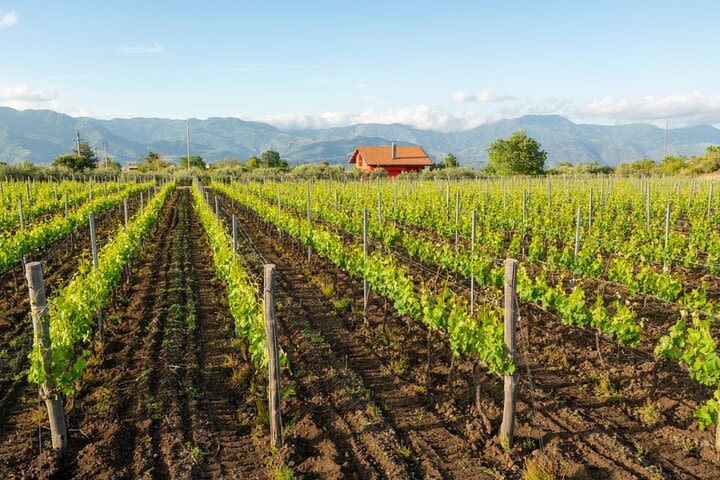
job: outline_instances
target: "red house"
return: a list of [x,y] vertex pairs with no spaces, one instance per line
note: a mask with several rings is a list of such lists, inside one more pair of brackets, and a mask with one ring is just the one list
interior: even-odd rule
[[377,168],[381,168],[387,171],[390,178],[392,178],[403,172],[409,171],[418,172],[433,164],[431,160],[420,146],[398,146],[394,143],[390,146],[358,146],[348,161],[362,171],[369,172]]

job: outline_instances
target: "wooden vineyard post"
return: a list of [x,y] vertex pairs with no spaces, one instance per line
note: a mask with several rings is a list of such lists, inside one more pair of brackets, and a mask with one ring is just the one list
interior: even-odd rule
[[124,218],[125,228],[127,229],[129,219],[128,204],[128,200],[126,197],[123,201]]
[[574,261],[576,261],[579,253],[580,231],[582,215],[581,211],[581,207],[578,207],[577,213],[576,228],[575,234],[574,255]]
[[593,189],[591,186],[589,193],[589,199],[588,220],[588,230],[590,230],[592,225],[593,207]]
[[280,189],[278,186],[277,193],[277,207],[278,227],[277,227],[279,238],[282,239],[282,231],[280,227],[281,209],[281,194]]
[[140,213],[142,214],[144,210],[144,197],[143,192],[140,192]]
[[667,204],[666,209],[666,215],[664,245],[664,250],[667,251],[669,241],[670,221],[670,212],[671,208],[670,204]]
[[217,194],[214,195],[215,211],[216,221],[219,222],[220,222],[220,218],[219,201]]
[[646,192],[646,224],[647,230],[650,230],[651,226],[651,205],[650,192],[650,188],[649,184],[648,184]]
[[[514,259],[505,259],[504,295],[504,337],[506,353],[510,361],[514,364],[516,360],[516,333],[517,311],[516,294],[518,261]],[[515,420],[517,389],[517,374],[515,370],[513,374],[504,376],[504,387],[503,418],[500,431],[500,440],[502,445],[511,448],[513,443]]]
[[472,211],[471,226],[471,261],[470,284],[470,311],[471,315],[474,315],[475,295],[474,263],[474,253],[476,237],[476,212],[475,210]]
[[[307,221],[311,223],[311,199],[310,182],[308,182],[307,187]],[[312,248],[309,244],[307,250],[307,260],[309,266],[311,260]]]
[[382,213],[382,192],[378,190],[378,223],[382,225],[383,220]]
[[460,201],[460,193],[459,189],[456,190],[455,207],[455,251],[457,252],[459,245],[459,223]]
[[274,301],[275,271],[276,265],[267,263],[264,267],[264,292],[263,299],[266,337],[267,341],[268,351],[269,385],[268,391],[269,397],[269,411],[271,443],[271,447],[277,449],[281,448],[283,444],[281,415],[280,392],[279,351],[278,345]]
[[20,229],[24,231],[24,220],[23,207],[22,198],[18,198],[18,205],[19,217]]
[[238,251],[237,225],[237,222],[235,214],[232,214],[232,231],[233,251],[236,255]]
[[[367,261],[368,249],[368,243],[367,239],[368,229],[368,211],[366,207],[363,211],[363,269]],[[366,323],[368,322],[368,314],[369,292],[369,286],[364,274],[363,277],[363,316]]]
[[64,214],[66,218],[68,215],[68,195],[66,192],[64,195]]
[[93,212],[90,212],[89,217],[89,224],[91,240],[91,244],[93,263],[94,269],[98,269],[98,255],[96,233],[96,226],[94,214]]
[[397,186],[397,182],[394,183],[393,202],[393,211],[392,209],[393,214],[395,214],[397,209],[397,190],[398,190]]
[[710,217],[712,213],[712,203],[713,197],[714,183],[710,182],[710,186],[708,198],[707,212],[707,216]]
[[690,190],[688,198],[688,208],[690,208],[692,206],[692,202],[694,193],[695,185],[695,181],[693,178],[691,182]]
[[[91,244],[93,263],[93,267],[96,271],[99,265],[98,262],[98,253],[96,229],[96,225],[94,213],[90,211],[89,222],[91,240]],[[104,327],[103,314],[101,309],[98,309],[97,313],[98,317],[97,325],[100,342],[104,344]]]
[[29,290],[32,320],[33,320],[34,342],[40,353],[40,358],[46,382],[40,386],[41,397],[45,400],[50,424],[52,449],[66,449],[68,444],[67,430],[62,400],[59,398],[52,373],[51,361],[52,355],[52,348],[49,329],[49,321],[43,279],[42,262],[30,262],[24,267]]
[[449,180],[446,180],[446,190],[445,194],[446,206],[446,220],[449,221],[450,215],[450,191]]

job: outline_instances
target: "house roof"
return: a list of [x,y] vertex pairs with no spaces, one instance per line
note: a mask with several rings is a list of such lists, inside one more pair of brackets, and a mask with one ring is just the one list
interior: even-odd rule
[[433,163],[421,147],[413,145],[409,146],[402,146],[398,145],[396,148],[396,160],[392,159],[392,146],[361,146],[357,147],[350,159],[348,163],[356,163],[356,159],[359,153],[365,162],[371,166],[388,166],[392,165],[405,166],[431,166]]

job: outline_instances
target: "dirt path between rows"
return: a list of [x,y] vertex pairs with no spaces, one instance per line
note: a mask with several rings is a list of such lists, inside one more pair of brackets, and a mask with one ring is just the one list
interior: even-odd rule
[[45,451],[37,460],[28,455],[5,460],[0,466],[0,478],[265,478],[265,459],[256,446],[263,444],[254,437],[256,420],[248,393],[247,375],[234,377],[237,370],[247,371],[248,367],[234,352],[232,319],[227,308],[226,287],[214,278],[211,254],[204,232],[191,205],[188,189],[180,189],[169,199],[143,252],[136,262],[132,278],[116,308],[108,311],[105,353],[93,357],[85,372],[81,391],[68,413],[71,449],[64,456]]
[[[712,447],[712,432],[699,432],[692,414],[703,394],[703,388],[689,380],[685,372],[673,365],[660,365],[654,389],[652,363],[632,349],[616,349],[610,342],[602,341],[603,359],[597,354],[593,333],[563,325],[536,309],[523,309],[519,341],[528,352],[520,356],[521,368],[516,445],[509,452],[501,448],[495,438],[501,417],[502,393],[498,379],[481,373],[482,406],[492,425],[488,431],[475,410],[469,360],[460,361],[451,391],[447,383],[449,356],[442,339],[435,339],[429,380],[425,374],[426,331],[417,324],[398,317],[390,305],[385,316],[381,298],[374,298],[369,327],[358,322],[357,308],[361,308],[361,282],[350,279],[330,265],[313,255],[313,272],[307,271],[305,248],[277,233],[244,208],[236,208],[245,229],[268,260],[282,265],[296,294],[304,289],[314,290],[315,298],[325,306],[347,301],[353,311],[332,319],[316,319],[312,309],[308,320],[337,352],[349,355],[349,368],[359,374],[374,395],[389,407],[386,415],[402,436],[408,427],[402,417],[407,414],[402,403],[396,407],[392,403],[393,394],[408,394],[404,401],[415,407],[413,391],[421,401],[421,408],[409,411],[426,422],[435,417],[449,434],[457,438],[462,454],[493,475],[520,479],[525,460],[543,457],[568,478],[687,478],[710,479],[716,477],[718,456]],[[450,470],[437,470],[446,479],[455,475],[449,460]],[[388,372],[394,370],[398,377],[387,383]],[[438,447],[442,460],[454,458]],[[377,361],[381,365],[378,379],[373,378]],[[353,351],[353,345],[366,351]],[[528,368],[533,382],[528,383]],[[327,289],[328,295],[318,292]]]
[[[297,382],[298,397],[311,401],[314,408],[310,413],[313,425],[303,425],[304,416],[292,430],[291,445],[296,450],[289,455],[297,462],[299,472],[314,475],[319,467],[325,478],[492,478],[490,465],[472,454],[465,441],[447,429],[442,418],[426,405],[419,385],[412,386],[401,381],[393,371],[394,366],[368,347],[362,334],[348,317],[345,307],[333,302],[303,261],[304,253],[277,239],[272,229],[267,234],[244,209],[234,208],[242,228],[266,261],[275,263],[280,274],[277,294],[282,303],[277,308],[281,328],[280,341],[296,370],[300,372]],[[323,429],[332,448],[325,452],[304,450],[308,443],[324,444],[317,440],[308,440],[316,428]],[[374,316],[382,315],[379,306],[381,299],[375,297]],[[340,291],[340,285],[325,285],[329,292]],[[332,472],[333,461],[340,466],[340,472]],[[251,254],[253,249],[247,249],[243,254]]]

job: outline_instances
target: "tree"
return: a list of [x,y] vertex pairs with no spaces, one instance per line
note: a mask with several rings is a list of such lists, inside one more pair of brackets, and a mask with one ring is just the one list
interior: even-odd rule
[[55,166],[59,166],[68,168],[74,171],[80,172],[87,169],[91,169],[95,168],[95,164],[98,160],[94,152],[86,141],[81,139],[79,142],[79,155],[77,146],[73,150],[74,153],[60,155],[53,160],[52,165]]
[[[197,167],[205,169],[206,168],[206,164],[203,160],[201,156],[197,155],[190,155],[190,167]],[[188,156],[181,156],[179,159],[179,166],[187,168],[188,166]]]
[[489,158],[488,170],[501,175],[510,175],[514,174],[529,175],[543,174],[547,154],[536,140],[526,135],[524,131],[517,131],[511,135],[506,139],[497,139],[491,143],[488,150]]
[[451,153],[448,153],[444,159],[442,163],[443,167],[446,168],[452,168],[459,167],[459,164],[456,157]]
[[287,161],[282,160],[279,153],[271,150],[268,150],[263,152],[260,159],[263,166],[272,168],[276,168],[287,167],[288,165]]
[[146,155],[140,157],[140,165],[138,165],[138,170],[143,173],[148,172],[163,170],[172,166],[170,162],[162,159],[159,153],[151,151]]
[[257,157],[255,156],[251,156],[253,157],[248,158],[245,165],[247,169],[252,170],[253,170],[261,166],[261,160]]
[[651,159],[642,159],[637,161],[626,162],[619,165],[615,171],[616,174],[621,175],[650,175],[656,172],[658,165],[656,162]]
[[668,156],[663,159],[658,166],[658,171],[663,174],[672,175],[678,174],[687,167],[686,159],[681,156],[674,155],[676,156]]

